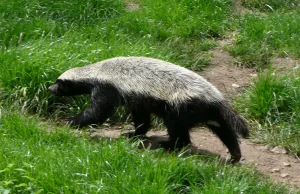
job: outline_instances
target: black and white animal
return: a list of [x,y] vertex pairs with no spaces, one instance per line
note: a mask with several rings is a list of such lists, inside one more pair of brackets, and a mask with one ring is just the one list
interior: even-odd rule
[[150,114],[152,113],[162,118],[169,134],[169,140],[166,145],[175,148],[181,148],[191,143],[189,134],[189,130],[198,123],[205,123],[220,139],[228,148],[232,157],[232,162],[238,162],[241,157],[241,153],[238,141],[238,133],[243,137],[247,137],[249,133],[246,123],[231,107],[218,89],[199,75],[187,69],[171,63],[157,59],[142,57],[116,57],[93,64],[77,68],[73,68],[63,73],[49,89],[54,95],[61,96],[66,96],[86,94],[91,94],[91,102],[90,107],[77,115],[69,119],[70,125],[82,127],[92,124],[100,124],[107,120],[108,117],[112,115],[117,107],[121,105],[127,106],[131,111],[135,127],[134,136],[138,136],[145,135],[150,127]]

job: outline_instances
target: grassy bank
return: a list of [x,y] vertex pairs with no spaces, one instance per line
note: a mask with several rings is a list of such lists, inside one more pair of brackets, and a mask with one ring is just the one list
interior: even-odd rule
[[7,193],[104,193],[221,193],[259,193],[263,194],[270,193],[289,193],[285,188],[274,184],[265,179],[250,168],[243,168],[220,164],[213,158],[205,158],[198,156],[185,156],[181,154],[168,154],[160,150],[139,150],[136,144],[130,144],[127,140],[121,139],[111,140],[107,139],[91,140],[87,137],[76,137],[65,128],[57,128],[41,122],[35,118],[22,117],[18,114],[5,114],[0,121],[0,192]]
[[[0,19],[5,24],[0,32],[1,61],[0,72],[0,85],[2,89],[2,98],[8,103],[35,113],[48,114],[53,104],[65,104],[50,96],[46,89],[58,76],[62,72],[72,67],[81,66],[116,56],[149,56],[168,60],[194,69],[198,69],[208,64],[210,60],[200,51],[206,51],[216,45],[206,38],[213,37],[221,37],[229,25],[228,18],[230,10],[227,1],[214,1],[210,3],[203,1],[185,1],[172,3],[163,1],[141,1],[141,9],[131,12],[125,10],[125,5],[123,1],[88,1],[84,4],[78,1],[58,1],[54,3],[48,1],[30,2],[20,0],[13,2],[0,4],[0,9],[5,10]],[[71,110],[64,110],[64,112],[81,109],[81,105],[74,101]],[[94,7],[91,12],[90,7]]]
[[300,147],[298,142],[300,137],[300,119],[299,115],[300,111],[300,79],[299,81],[300,71],[296,71],[284,74],[275,71],[275,70],[266,73],[262,73],[254,83],[235,101],[238,108],[245,113],[243,114],[249,119],[256,122],[253,126],[253,134],[255,138],[272,146],[281,145],[285,147],[294,153],[300,154]]
[[300,53],[298,47],[300,38],[298,31],[300,23],[300,18],[299,9],[291,10],[285,9],[267,13],[246,14],[237,18],[237,35],[234,37],[235,43],[229,50],[231,54],[239,59],[245,66],[258,68],[264,68],[270,66],[272,57],[283,57],[300,58]]

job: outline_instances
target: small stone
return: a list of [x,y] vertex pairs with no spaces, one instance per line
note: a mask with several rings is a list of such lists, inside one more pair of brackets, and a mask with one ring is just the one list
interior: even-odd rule
[[257,74],[250,74],[251,77],[257,77]]
[[283,165],[286,167],[291,167],[291,164],[286,162],[283,162]]
[[300,178],[296,179],[294,179],[293,182],[295,182],[300,183]]
[[270,149],[269,146],[261,146],[257,148],[262,151],[266,151]]
[[275,168],[271,170],[272,173],[276,173],[280,171],[280,169],[279,168]]
[[289,177],[289,174],[285,173],[282,173],[280,176],[283,178]]
[[124,130],[128,131],[135,130],[134,126],[130,124],[125,126],[124,125]]
[[278,154],[286,154],[287,153],[286,149],[280,146],[278,146],[274,147],[272,150],[271,148],[271,152]]
[[293,70],[295,70],[299,69],[300,66],[298,65],[294,67],[293,66]]
[[98,138],[98,135],[96,134],[91,134],[90,137],[93,141],[94,140]]
[[236,88],[239,88],[240,86],[240,85],[233,83],[232,86]]
[[98,129],[94,128],[90,127],[92,128],[87,129],[87,132],[92,133],[97,132],[97,130]]

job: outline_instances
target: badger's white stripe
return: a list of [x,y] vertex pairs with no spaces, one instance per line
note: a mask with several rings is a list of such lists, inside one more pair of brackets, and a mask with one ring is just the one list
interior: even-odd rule
[[74,80],[85,80],[89,79],[101,82],[106,81],[116,86],[123,94],[134,93],[153,97],[167,101],[175,105],[182,103],[191,98],[197,98],[207,102],[224,100],[222,94],[211,84],[199,75],[185,68],[157,59],[142,57],[118,57],[102,61],[98,63],[78,68],[74,68],[67,71],[60,76],[59,79]]

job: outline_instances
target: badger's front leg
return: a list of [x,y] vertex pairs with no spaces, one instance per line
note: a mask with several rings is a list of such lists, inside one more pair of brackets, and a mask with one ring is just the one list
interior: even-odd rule
[[96,87],[92,89],[91,96],[91,100],[90,107],[86,109],[82,112],[75,116],[68,119],[68,123],[72,126],[84,127],[85,126],[92,124],[101,124],[106,121],[108,117],[112,115],[115,109],[115,108],[118,104],[118,96],[115,90],[113,89],[102,86],[103,87]]
[[[95,111],[92,107],[85,109],[84,111],[80,113],[75,116],[68,118],[67,120],[70,125],[75,127],[76,126],[81,127],[79,128],[92,124],[96,124],[101,122],[98,120],[102,119],[98,116],[97,117],[96,109]],[[107,118],[108,117],[103,117],[102,120],[106,120]]]

